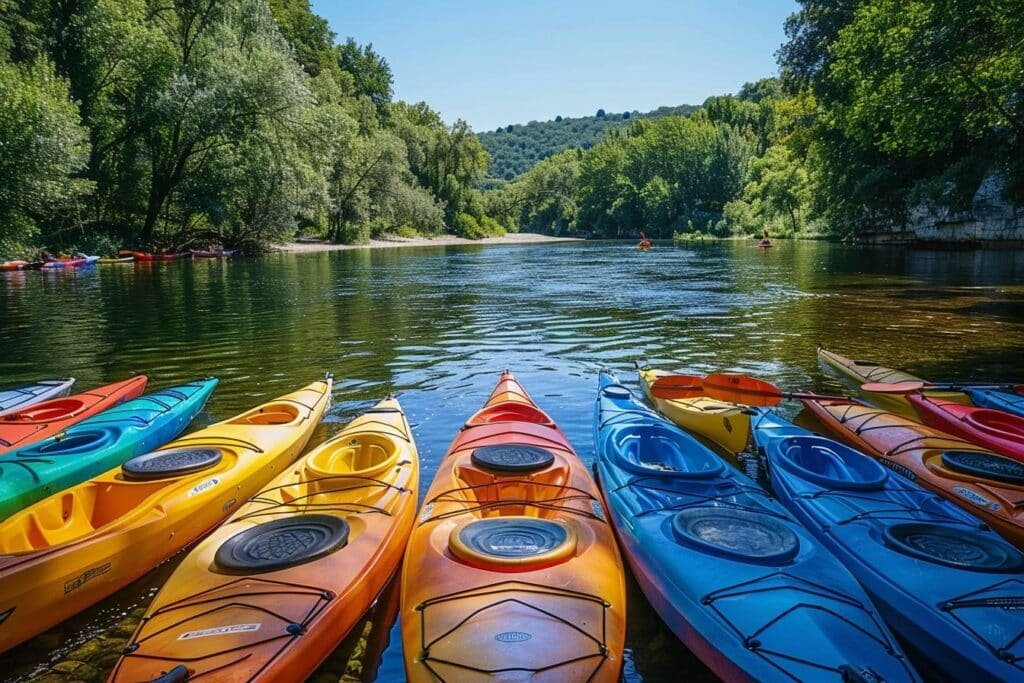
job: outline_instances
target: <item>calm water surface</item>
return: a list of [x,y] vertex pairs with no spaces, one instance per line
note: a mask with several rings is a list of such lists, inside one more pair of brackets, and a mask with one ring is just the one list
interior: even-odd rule
[[[502,369],[513,368],[537,401],[560,423],[583,458],[592,461],[591,413],[598,368],[608,366],[635,385],[634,359],[693,371],[742,370],[794,389],[838,390],[842,385],[816,367],[815,347],[820,342],[850,356],[867,357],[934,379],[1024,378],[1024,251],[955,252],[860,248],[802,242],[781,243],[767,254],[748,244],[660,245],[645,254],[625,244],[579,243],[529,246],[449,247],[271,255],[257,259],[98,267],[90,272],[0,273],[0,383],[73,375],[82,389],[146,372],[155,388],[215,374],[222,382],[197,425],[224,419],[332,371],[336,376],[335,404],[315,443],[391,391],[398,394],[413,426],[422,460],[424,492],[457,428],[484,401]],[[53,676],[89,679],[103,676],[133,628],[139,612],[176,563],[172,561],[108,601],[0,658],[4,674]],[[699,680],[710,676],[662,626],[634,586],[631,591],[628,678],[633,681],[677,680],[682,671]],[[402,678],[402,653],[397,627],[388,633],[391,609],[384,605],[335,654],[316,679],[378,675],[380,681]]]

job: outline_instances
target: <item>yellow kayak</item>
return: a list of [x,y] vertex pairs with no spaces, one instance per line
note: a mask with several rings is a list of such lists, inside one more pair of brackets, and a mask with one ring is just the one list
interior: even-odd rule
[[639,371],[641,385],[646,396],[662,414],[684,429],[701,435],[715,442],[731,453],[739,453],[745,450],[750,436],[750,419],[745,406],[704,397],[676,399],[665,399],[652,396],[651,387],[658,378],[673,374],[665,371],[644,368]]
[[22,510],[0,524],[0,653],[42,632],[124,587],[206,533],[299,456],[329,404],[332,381],[328,378],[179,439],[154,452],[136,457],[86,482],[54,494]]
[[[188,555],[156,596],[108,681],[151,681],[176,668],[190,679],[245,681],[304,680],[361,619],[398,569],[416,515],[419,461],[410,428],[396,399],[382,401],[279,475]],[[224,629],[224,624],[248,624],[248,628]],[[298,537],[303,543],[287,542]]]
[[[903,394],[872,392],[866,392],[860,389],[861,385],[868,383],[887,383],[916,382],[926,381],[907,372],[879,365],[871,361],[850,359],[829,351],[823,347],[818,347],[818,360],[831,368],[856,385],[857,393],[879,408],[918,421],[920,417]],[[967,405],[972,405],[968,395],[962,392],[948,391],[924,391],[926,396]]]

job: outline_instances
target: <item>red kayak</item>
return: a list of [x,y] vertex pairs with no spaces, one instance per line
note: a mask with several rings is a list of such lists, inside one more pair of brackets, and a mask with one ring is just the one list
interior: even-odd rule
[[161,253],[153,253],[132,251],[131,253],[137,261],[143,262],[162,261],[169,261],[176,260],[191,256],[191,252]]
[[927,425],[992,450],[997,453],[1019,460],[1024,461],[1024,418],[1003,411],[960,404],[950,401],[918,393],[907,395],[907,400],[918,414],[923,422]]
[[757,246],[762,249],[773,248],[773,243],[767,239],[763,239],[758,242]]
[[65,429],[105,410],[140,396],[146,387],[148,377],[141,375],[119,382],[110,384],[82,393],[41,402],[0,417],[0,455],[59,433]]
[[14,271],[21,270],[29,266],[29,262],[22,260],[14,260],[10,261],[0,262],[0,271]]

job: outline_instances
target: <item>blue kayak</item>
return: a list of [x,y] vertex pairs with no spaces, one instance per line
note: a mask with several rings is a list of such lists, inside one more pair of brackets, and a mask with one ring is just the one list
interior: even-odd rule
[[203,407],[217,385],[217,379],[207,379],[153,392],[114,407],[69,428],[61,434],[0,455],[0,520],[6,519],[14,513],[56,492],[80,483],[121,464],[126,460],[153,450],[169,442],[182,432]]
[[758,485],[698,441],[636,400],[610,373],[601,372],[595,418],[598,479],[622,549],[643,592],[666,624],[717,676],[728,681],[915,681],[918,677],[864,591],[846,568]]
[[55,380],[46,380],[31,384],[12,388],[0,389],[0,416],[22,410],[38,403],[48,400],[67,396],[75,380],[72,378]]
[[874,459],[851,448],[798,427],[767,410],[760,410],[753,421],[755,441],[766,459],[775,494],[812,533],[842,561],[867,590],[890,626],[913,649],[954,680],[1022,680],[1024,669],[1024,555],[972,515],[905,478],[894,475]]
[[974,389],[965,390],[975,405],[980,407],[999,410],[1024,417],[1024,395],[1008,392],[994,390]]

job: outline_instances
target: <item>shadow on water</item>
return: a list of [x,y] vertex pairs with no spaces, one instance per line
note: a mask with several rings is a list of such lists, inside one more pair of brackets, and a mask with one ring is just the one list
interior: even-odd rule
[[[823,243],[782,241],[767,254],[744,242],[659,246],[643,254],[628,244],[579,243],[506,247],[436,247],[306,254],[275,254],[252,260],[179,262],[51,273],[2,273],[0,286],[0,384],[53,376],[75,375],[83,388],[146,372],[154,389],[211,374],[222,380],[201,424],[233,415],[333,370],[336,376],[335,405],[311,443],[318,443],[389,391],[398,393],[412,424],[422,460],[422,496],[458,426],[483,403],[501,369],[512,368],[540,404],[551,413],[588,464],[593,460],[591,419],[597,369],[608,365],[635,388],[634,359],[696,372],[731,370],[755,373],[783,387],[846,393],[845,385],[817,367],[817,343],[936,379],[1024,378],[1024,251],[959,252],[847,247]],[[2,656],[6,678],[44,674],[52,680],[102,680],[152,595],[176,564],[176,558],[94,608]],[[634,585],[629,592],[628,681],[709,680],[710,675],[663,626]],[[402,679],[401,638],[386,616],[369,615],[315,676],[314,680]],[[747,460],[743,468],[757,475],[756,461]]]

